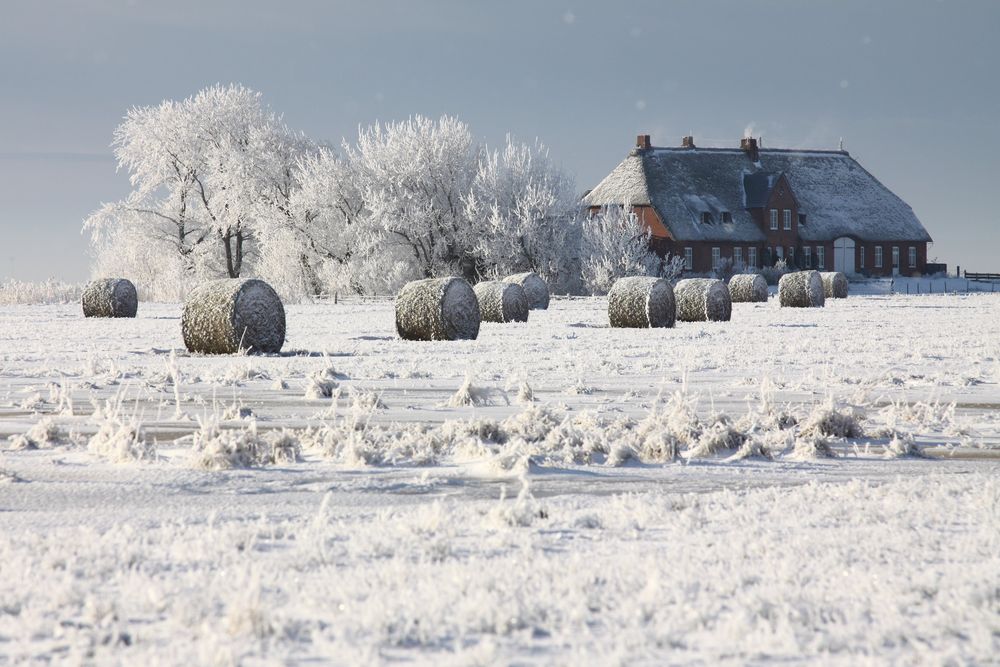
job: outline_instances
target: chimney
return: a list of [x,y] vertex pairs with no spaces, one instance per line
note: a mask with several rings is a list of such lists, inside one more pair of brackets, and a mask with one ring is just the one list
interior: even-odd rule
[[746,152],[752,162],[759,162],[759,152],[757,139],[750,137],[744,137],[741,141],[741,149]]
[[695,145],[693,136],[688,135],[683,137],[681,147],[684,148],[693,149],[696,147]]
[[651,147],[650,134],[644,134],[642,135],[638,135],[636,141],[636,148],[641,150],[650,149]]

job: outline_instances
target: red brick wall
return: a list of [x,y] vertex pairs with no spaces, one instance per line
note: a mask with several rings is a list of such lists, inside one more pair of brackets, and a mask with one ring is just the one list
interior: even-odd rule
[[[908,276],[921,275],[926,271],[927,255],[927,242],[892,241],[874,243],[857,243],[855,266],[859,273],[874,276],[893,276],[892,255],[892,247],[899,247],[899,275]],[[875,246],[881,246],[883,250],[883,266],[879,268],[875,266]],[[909,267],[909,247],[916,247],[916,267]],[[865,261],[864,268],[860,268],[860,252],[863,247],[865,254]]]
[[[796,247],[798,244],[798,208],[791,189],[785,177],[781,177],[774,187],[767,205],[761,213],[762,223],[762,229],[767,239],[767,246]],[[778,226],[778,231],[771,230],[771,210],[777,210]],[[791,223],[791,230],[784,230],[784,214],[786,210],[790,211]]]

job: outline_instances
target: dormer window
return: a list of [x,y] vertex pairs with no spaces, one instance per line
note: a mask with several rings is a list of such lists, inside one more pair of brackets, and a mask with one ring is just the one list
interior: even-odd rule
[[701,220],[702,224],[710,224],[711,222],[711,214],[708,212],[702,212],[701,215]]
[[806,224],[806,214],[802,213],[798,213],[798,221],[799,225],[803,225]]
[[730,212],[726,211],[725,211],[721,213],[721,222],[724,223],[731,223],[732,221],[732,217]]

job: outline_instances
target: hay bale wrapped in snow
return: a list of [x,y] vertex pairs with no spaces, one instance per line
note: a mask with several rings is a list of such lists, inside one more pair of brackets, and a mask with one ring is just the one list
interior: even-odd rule
[[527,322],[529,313],[529,300],[524,290],[519,284],[503,281],[486,281],[475,284],[474,291],[478,301],[482,321],[503,323],[510,322]]
[[611,327],[628,328],[674,327],[676,314],[674,291],[669,282],[661,278],[649,277],[624,277],[614,283],[608,295],[608,313]]
[[223,279],[205,283],[193,289],[186,297],[182,315],[182,331],[185,345],[189,351],[210,354],[233,354],[245,350],[255,353],[274,353],[279,352],[285,340],[286,322],[282,303],[276,292],[264,281],[253,279]]
[[405,285],[396,298],[396,330],[401,338],[411,340],[444,340],[475,339],[480,331],[481,314],[475,291],[463,278],[447,277],[413,281]]
[[138,303],[136,288],[132,282],[123,278],[107,278],[95,280],[87,284],[82,294],[82,309],[85,317],[126,318],[132,318],[136,316]]
[[779,301],[781,307],[822,307],[825,300],[823,282],[818,271],[801,271],[784,274],[779,281]]
[[728,286],[732,303],[753,302],[766,302],[768,299],[768,288],[766,280],[762,275],[756,274],[736,274],[730,280]]
[[824,288],[824,294],[825,298],[847,298],[849,289],[848,281],[846,275],[841,272],[821,272],[820,274]]
[[674,293],[676,304],[676,316],[677,320],[689,322],[700,321],[729,321],[731,316],[732,303],[729,290],[723,281],[716,279],[694,278],[678,281],[674,288]]
[[529,308],[533,310],[538,309],[544,310],[548,308],[550,298],[547,283],[537,273],[531,272],[510,275],[503,281],[520,285],[523,289],[528,298]]

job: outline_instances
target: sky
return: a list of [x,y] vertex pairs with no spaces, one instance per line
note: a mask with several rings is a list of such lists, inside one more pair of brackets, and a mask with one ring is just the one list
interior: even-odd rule
[[653,145],[677,145],[686,133],[705,146],[736,146],[747,129],[763,137],[765,147],[836,148],[839,143],[911,206],[935,240],[928,258],[970,270],[1000,272],[1000,216],[994,193],[1000,169],[1000,2],[948,0],[632,0],[591,2],[415,0],[314,1],[306,0],[2,0],[0,35],[0,279],[82,281],[89,277],[89,239],[81,232],[83,220],[102,203],[124,198],[130,190],[127,174],[118,171],[109,144],[127,109],[187,97],[213,83],[241,83],[262,92],[266,103],[292,127],[333,143],[356,137],[359,126],[423,115],[460,117],[485,143],[500,144],[508,132],[525,141],[540,137],[560,165],[575,176],[580,193],[592,187],[626,155],[638,134],[651,133]]

